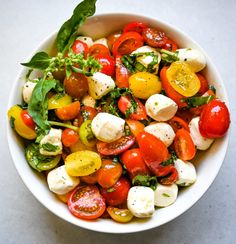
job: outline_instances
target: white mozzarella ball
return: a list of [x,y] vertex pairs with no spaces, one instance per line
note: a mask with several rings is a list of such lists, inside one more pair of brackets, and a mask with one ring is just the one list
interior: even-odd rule
[[158,184],[156,189],[154,192],[154,202],[155,206],[160,207],[166,207],[172,204],[176,201],[178,193],[178,186],[175,184],[170,185],[166,185]]
[[133,215],[140,218],[151,217],[154,212],[154,192],[151,188],[142,186],[134,186],[129,190],[128,194],[127,203],[128,210],[129,209]]
[[27,103],[29,103],[32,93],[37,83],[35,82],[28,81],[24,84],[22,92],[23,98],[23,100]]
[[90,48],[93,44],[93,39],[90,37],[84,36],[80,36],[76,39],[83,42],[87,44],[88,48]]
[[193,141],[197,148],[197,149],[201,150],[205,150],[208,149],[213,142],[215,140],[207,138],[206,138],[202,136],[199,130],[199,121],[200,117],[196,117],[192,119],[189,124],[190,134]]
[[174,163],[176,169],[178,173],[178,179],[176,182],[177,185],[184,186],[188,186],[194,183],[196,180],[197,179],[196,170],[193,164],[189,162],[185,162],[180,159],[176,159]]
[[153,119],[157,121],[166,121],[170,119],[174,116],[177,111],[178,107],[176,103],[171,99],[161,94],[154,94],[148,98],[145,104],[146,111],[148,115],[149,116]]
[[80,179],[77,177],[73,177],[67,174],[67,172],[65,168],[65,165],[64,165],[50,171],[47,176],[47,180],[49,188],[51,191],[57,194],[62,195],[67,193],[74,189],[80,183]]
[[159,139],[168,147],[171,145],[175,137],[175,133],[173,129],[170,125],[166,123],[161,122],[159,123],[154,123],[149,125],[144,128],[145,131],[153,135]]
[[101,44],[107,47],[108,49],[108,43],[107,38],[101,38],[96,40],[95,39],[94,44]]
[[96,138],[102,141],[107,142],[112,142],[117,140],[123,136],[124,132],[125,120],[111,114],[107,113],[98,113],[94,118],[92,121],[91,127],[92,131]]
[[82,103],[86,106],[93,107],[94,109],[96,102],[96,100],[94,98],[87,94],[88,95],[85,95],[82,99]]

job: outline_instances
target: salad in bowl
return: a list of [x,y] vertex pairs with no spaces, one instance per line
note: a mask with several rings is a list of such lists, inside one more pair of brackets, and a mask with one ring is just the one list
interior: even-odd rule
[[[27,165],[27,175],[34,177],[44,186],[43,191],[46,197],[40,202],[46,202],[49,195],[50,203],[45,203],[49,209],[71,222],[90,229],[98,221],[113,222],[121,229],[119,222],[133,224],[137,231],[157,226],[171,219],[170,217],[157,224],[152,219],[165,214],[169,210],[175,217],[198,200],[194,196],[194,186],[200,190],[202,182],[198,184],[207,174],[207,165],[200,170],[200,180],[197,169],[206,161],[210,161],[208,151],[219,150],[222,143],[230,125],[229,111],[219,91],[220,87],[209,72],[214,71],[204,52],[182,35],[153,20],[132,15],[127,15],[118,23],[118,16],[107,15],[86,19],[94,14],[96,0],[84,0],[75,9],[71,18],[63,24],[58,33],[52,37],[43,47],[44,51],[39,50],[28,62],[24,63],[24,82],[19,90],[23,101],[11,105],[8,111],[9,124],[20,138],[20,150],[24,151],[24,169]],[[221,161],[209,176],[209,180],[199,192],[198,198],[206,191],[218,170],[225,152],[220,157]],[[37,186],[29,182],[26,176],[24,180],[35,195]],[[186,203],[186,208],[179,208],[181,201]],[[137,227],[137,222],[147,227]],[[182,189],[189,189],[182,194]],[[108,24],[109,19],[114,22]]]

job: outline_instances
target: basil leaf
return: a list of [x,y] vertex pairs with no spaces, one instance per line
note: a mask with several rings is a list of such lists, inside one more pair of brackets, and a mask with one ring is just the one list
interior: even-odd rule
[[204,96],[198,97],[193,97],[181,99],[182,102],[186,102],[187,103],[189,108],[194,107],[196,107],[201,106],[210,102],[214,97],[213,95],[209,95],[211,96],[207,96],[203,97]]
[[92,16],[95,12],[96,8],[95,6],[96,0],[85,0],[82,2],[74,9],[73,14],[70,19],[67,20],[61,27],[58,33],[56,40],[56,45],[59,52],[63,52],[69,41],[74,32],[77,32],[78,28],[85,22],[86,18]]
[[46,144],[42,144],[41,147],[46,151],[50,152],[54,152],[58,150],[59,148],[59,146],[56,146],[50,143],[44,143]]
[[132,183],[133,185],[146,186],[152,188],[154,190],[156,189],[157,185],[157,177],[153,176],[143,175],[137,175],[133,178]]
[[39,52],[35,54],[28,63],[21,63],[21,65],[31,68],[35,69],[44,70],[47,68],[48,68],[49,64],[50,64],[51,58],[47,53],[43,52]]

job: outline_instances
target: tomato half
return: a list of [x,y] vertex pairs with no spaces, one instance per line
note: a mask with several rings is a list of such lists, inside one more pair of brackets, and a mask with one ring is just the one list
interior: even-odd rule
[[109,206],[107,207],[107,211],[112,219],[118,222],[122,223],[126,223],[132,220],[133,216],[133,214],[127,209],[122,209]]
[[142,157],[142,156],[141,152],[139,148],[133,148],[135,149],[130,149],[126,151],[121,155],[121,159],[126,168],[129,173],[130,177],[133,178],[137,175],[139,174],[142,175],[149,175],[150,173]]
[[217,99],[212,100],[212,101],[205,105],[201,114],[199,122],[199,129],[202,136],[209,138],[218,138],[224,136],[228,130],[230,123],[230,116],[229,111],[225,103]]
[[148,27],[147,26],[147,25],[141,22],[135,22],[137,21],[129,23],[123,28],[123,32],[136,32],[140,34],[142,34],[143,29]]
[[178,48],[177,44],[172,40],[168,38],[165,44],[162,48],[170,51],[175,52]]
[[60,120],[69,120],[73,119],[79,114],[80,108],[80,103],[81,102],[77,101],[72,103],[68,105],[67,105],[64,107],[56,109],[55,112],[57,116]]
[[72,51],[76,54],[78,54],[83,53],[85,58],[86,58],[88,53],[89,49],[87,44],[79,40],[75,40],[75,41],[71,47]]
[[124,33],[114,42],[112,50],[113,55],[115,56],[119,54],[121,55],[125,55],[129,54],[138,48],[142,46],[143,46],[144,41],[142,36],[136,32],[128,32]]
[[100,54],[98,55],[110,55],[110,51],[109,50],[105,45],[101,44],[96,43],[98,44],[94,44],[90,47],[89,52],[89,54],[92,56]]
[[130,129],[132,134],[137,138],[140,133],[143,132],[145,127],[144,124],[139,121],[130,119],[127,119],[126,122],[128,125]]
[[76,126],[80,126],[84,121],[88,120],[92,120],[97,114],[97,110],[95,108],[88,106],[82,106],[80,110],[80,113],[79,114],[73,123]]
[[112,76],[114,75],[115,71],[115,62],[113,58],[109,55],[105,54],[97,54],[93,56],[95,57],[95,59],[99,61],[99,62],[102,66],[102,69],[99,71],[107,75]]
[[79,139],[79,137],[78,133],[74,130],[67,128],[64,130],[63,130],[61,139],[63,144],[65,147],[69,147],[76,143]]
[[158,30],[154,28],[145,28],[144,30],[143,28],[142,35],[143,37],[145,42],[152,47],[163,47],[166,43],[168,39],[164,32]]
[[91,174],[86,176],[82,176],[80,177],[81,181],[82,181],[88,184],[96,184],[98,179],[98,170],[96,171],[95,172]]
[[113,142],[109,143],[103,142],[101,141],[97,142],[97,149],[100,154],[105,155],[117,155],[123,152],[129,148],[134,144],[135,140],[136,139],[132,136],[124,136],[119,139]]
[[23,121],[25,124],[26,125],[33,130],[35,130],[35,126],[36,126],[32,118],[29,114],[27,110],[22,110],[21,112],[21,116]]
[[177,181],[178,177],[178,173],[175,167],[172,165],[165,166],[159,165],[157,169],[157,171],[158,175],[156,176],[164,176],[164,177],[160,179],[160,183],[164,185],[170,185]]
[[106,189],[107,188],[101,188],[101,194],[105,199],[106,203],[111,206],[116,206],[121,204],[125,201],[126,201],[128,194],[128,192],[131,186],[129,181],[126,178],[122,177],[116,182],[116,184],[110,188]]
[[179,129],[176,133],[176,135],[174,141],[174,149],[178,157],[179,158],[185,161],[193,159],[196,153],[196,149],[192,139],[189,132],[187,130],[183,129]]
[[95,186],[79,186],[73,191],[72,192],[68,200],[68,207],[71,213],[75,216],[79,218],[90,220],[99,218],[104,212],[106,208],[105,202],[103,198],[100,194],[98,188]]
[[198,73],[199,74],[196,74],[200,82],[200,88],[198,92],[201,96],[202,95],[206,92],[208,91],[209,87],[208,81],[207,80],[203,75]]
[[96,139],[96,138],[93,133],[91,127],[92,120],[87,120],[83,122],[80,127],[79,132],[80,139],[82,143],[88,147],[92,148],[93,147],[95,146],[97,140]]
[[111,33],[111,34],[107,36],[107,41],[109,49],[112,50],[113,45],[116,40],[121,36],[121,32],[113,32],[115,33]]
[[121,56],[119,55],[117,55],[115,61],[116,62],[115,69],[115,74],[116,78],[115,82],[118,87],[121,88],[128,88],[129,86],[129,77],[130,75],[128,70],[123,64],[121,60]]
[[131,119],[138,120],[143,120],[147,119],[147,115],[146,112],[145,107],[139,99],[135,98],[134,99],[135,104],[136,102],[137,108],[132,110],[131,110],[133,106],[132,101],[132,99],[128,96],[121,96],[118,102],[118,107],[121,112]]
[[168,122],[172,127],[175,133],[176,131],[182,128],[183,128],[189,132],[189,130],[188,123],[184,120],[181,118],[177,116],[175,116],[170,120]]

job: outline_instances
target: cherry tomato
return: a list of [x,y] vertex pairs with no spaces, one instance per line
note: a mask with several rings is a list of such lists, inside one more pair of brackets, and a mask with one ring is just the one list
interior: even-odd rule
[[175,42],[168,38],[165,44],[162,48],[170,51],[175,52],[178,48],[177,44]]
[[76,126],[80,126],[84,121],[88,120],[92,120],[97,114],[97,110],[95,108],[88,106],[82,106],[80,110],[80,113],[79,114],[73,123]]
[[143,28],[142,35],[143,37],[145,42],[152,47],[163,47],[166,43],[168,39],[164,32],[158,30],[154,28],[145,28],[144,30]]
[[107,36],[107,41],[109,49],[112,50],[113,45],[116,40],[121,36],[121,32],[113,32],[115,33],[111,33],[111,34]]
[[61,140],[62,138],[62,142],[65,147],[69,147],[76,143],[79,139],[79,137],[78,133],[74,130],[67,128],[64,131],[63,129]]
[[121,223],[126,223],[132,220],[133,216],[133,214],[127,209],[123,209],[117,208],[110,206],[108,206],[107,209],[107,211],[113,220],[114,220]]
[[140,121],[129,119],[127,119],[126,122],[128,125],[130,129],[132,134],[137,138],[140,133],[144,131],[144,126],[145,128],[144,123],[143,125]]
[[57,198],[64,203],[67,204],[69,197],[71,193],[72,192],[68,192],[68,193],[61,195],[56,194]]
[[200,74],[196,74],[200,82],[200,88],[198,92],[201,96],[202,95],[206,92],[208,91],[209,87],[209,86],[208,82],[204,76]]
[[130,75],[128,70],[123,64],[121,60],[121,56],[119,55],[117,55],[115,61],[116,59],[115,71],[116,79],[115,81],[118,88],[128,88],[129,86],[129,77]]
[[174,149],[178,157],[179,158],[185,161],[187,161],[193,159],[196,153],[196,149],[192,139],[189,132],[186,130],[182,128],[177,131],[176,134],[174,141]]
[[120,55],[125,55],[129,54],[138,48],[142,46],[143,46],[144,41],[142,36],[136,32],[128,32],[124,33],[114,42],[112,50],[113,55],[115,56],[119,54]]
[[58,97],[58,94],[55,94],[49,98],[48,103],[48,110],[55,109],[63,107],[72,103],[72,97],[66,94],[62,97]]
[[79,40],[75,40],[75,41],[71,47],[72,51],[76,54],[78,54],[83,53],[85,58],[86,58],[88,53],[89,49],[87,44]]
[[90,55],[93,56],[100,54],[101,55],[110,55],[110,52],[108,48],[105,45],[101,44],[97,44],[99,43],[95,44],[94,44],[90,47],[89,52]]
[[105,188],[109,188],[113,186],[117,181],[120,177],[122,173],[122,168],[121,164],[110,159],[106,159],[102,160],[102,165],[100,169],[98,171],[98,183],[101,187]]
[[66,93],[67,93],[71,96],[76,98],[80,98],[84,96],[87,93],[88,89],[88,82],[86,76],[82,74],[78,73],[72,73],[70,77],[69,78],[65,78],[64,82],[64,86]]
[[91,126],[92,120],[88,120],[84,121],[80,127],[79,132],[80,139],[83,144],[89,147],[94,147],[96,143],[97,140],[96,139],[92,131]]
[[121,159],[126,168],[130,175],[131,179],[135,177],[135,176],[139,174],[142,175],[149,175],[149,171],[142,157],[142,156],[141,152],[139,148],[134,148],[136,149],[130,149],[126,151],[121,155]]
[[106,189],[107,188],[101,188],[101,194],[105,199],[106,203],[111,206],[116,206],[122,204],[127,198],[128,192],[131,186],[129,181],[126,178],[122,177],[116,182],[116,184],[110,188]]
[[134,98],[134,102],[137,104],[137,108],[132,111],[131,109],[133,108],[132,101],[130,97],[128,96],[121,96],[118,102],[118,107],[121,112],[126,115],[128,114],[128,116],[130,119],[139,120],[143,120],[147,119],[147,115],[146,112],[145,107],[138,98]]
[[132,136],[124,136],[119,139],[113,142],[109,143],[103,142],[101,141],[97,142],[97,148],[98,152],[102,154],[103,155],[117,155],[123,152],[129,148],[134,144],[135,140],[136,139]]
[[205,105],[201,114],[199,122],[199,129],[202,136],[209,138],[217,138],[221,137],[225,135],[229,127],[230,123],[230,116],[229,111],[225,103],[217,99],[212,100],[212,101]]
[[71,213],[75,216],[79,218],[90,220],[99,218],[104,212],[106,208],[105,202],[103,198],[100,194],[98,188],[95,186],[80,186],[73,190],[68,200],[68,207]]
[[189,132],[190,131],[188,125],[188,123],[184,120],[181,118],[177,116],[174,116],[173,118],[168,121],[168,122],[172,127],[175,133],[176,131],[182,128],[183,128]]
[[55,112],[57,116],[60,120],[69,120],[73,119],[77,116],[78,116],[80,109],[80,103],[81,102],[78,101],[74,102],[64,107],[56,109]]
[[25,124],[26,125],[33,130],[35,130],[35,126],[36,126],[32,118],[29,114],[27,110],[22,110],[21,112],[21,116],[23,121]]
[[82,181],[88,184],[96,184],[98,179],[98,170],[96,171],[95,172],[91,174],[86,176],[82,176],[80,177],[81,181]]
[[114,75],[115,71],[115,62],[113,58],[109,55],[100,54],[96,54],[95,56],[94,54],[95,59],[99,61],[99,62],[102,66],[102,69],[99,71],[107,75],[112,76]]
[[167,69],[168,71],[168,67],[166,66],[162,68],[160,72],[160,75],[162,86],[166,93],[168,97],[169,97],[177,103],[178,107],[182,108],[186,106],[188,105],[184,102],[181,102],[181,99],[185,98],[185,97],[177,92],[170,84],[168,80],[166,74]]
[[124,27],[123,32],[136,32],[140,34],[142,34],[143,29],[148,27],[147,26],[147,25],[141,22],[133,22],[129,23]]
[[160,183],[166,185],[170,185],[177,181],[178,177],[178,173],[175,167],[172,165],[165,166],[159,165],[157,169],[156,168],[157,176],[164,176],[164,177],[160,179]]

